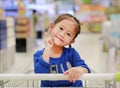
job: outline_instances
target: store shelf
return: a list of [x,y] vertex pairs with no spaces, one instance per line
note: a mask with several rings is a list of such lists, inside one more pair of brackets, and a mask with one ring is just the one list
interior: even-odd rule
[[15,25],[14,27],[15,23],[14,25],[15,21],[14,23],[14,18],[10,17],[1,17],[0,20],[0,73],[4,73],[6,70],[10,69],[10,68],[12,65],[14,61],[15,57],[14,58],[15,52]]
[[30,25],[29,18],[25,17],[17,17],[16,20],[16,31],[15,29],[16,33],[16,52],[28,52],[29,51],[31,47],[29,47],[31,43],[29,40],[30,40],[31,36],[30,32],[31,30]]

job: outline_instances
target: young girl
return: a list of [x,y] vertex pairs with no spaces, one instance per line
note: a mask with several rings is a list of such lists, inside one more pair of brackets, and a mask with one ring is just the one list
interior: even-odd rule
[[68,48],[64,46],[66,46],[70,45],[75,42],[75,38],[77,37],[80,32],[80,24],[78,20],[73,16],[69,14],[62,14],[56,19],[54,23],[51,23],[49,28],[47,32],[45,34],[45,39],[44,37],[45,43],[45,48],[39,51],[34,54],[34,72],[37,73],[62,73],[68,77],[68,80],[59,81],[49,81],[51,80],[45,81],[41,81],[41,87],[83,87],[82,82],[81,80],[77,80],[80,78],[82,74],[86,73],[90,73],[90,69],[89,68],[83,59],[82,60],[80,56],[78,53],[74,48],[70,47]]

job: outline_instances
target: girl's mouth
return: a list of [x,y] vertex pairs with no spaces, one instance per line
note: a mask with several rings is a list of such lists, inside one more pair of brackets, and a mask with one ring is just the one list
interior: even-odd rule
[[64,40],[60,37],[56,35],[55,37],[61,41],[64,42]]

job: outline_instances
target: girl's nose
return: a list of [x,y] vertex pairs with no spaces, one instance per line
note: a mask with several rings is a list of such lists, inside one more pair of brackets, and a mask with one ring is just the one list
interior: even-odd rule
[[64,37],[65,36],[65,32],[63,30],[61,33],[60,31],[60,36]]

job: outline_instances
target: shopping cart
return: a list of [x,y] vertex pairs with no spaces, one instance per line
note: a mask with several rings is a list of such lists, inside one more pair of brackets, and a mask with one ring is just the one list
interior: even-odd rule
[[[40,86],[40,80],[67,80],[67,77],[62,74],[0,74],[0,88],[39,88]],[[80,80],[83,80],[84,87],[83,88],[119,88],[120,86],[118,87],[117,87],[117,83],[119,83],[120,81],[120,73],[93,73],[89,74],[84,74],[81,78],[80,76]]]

